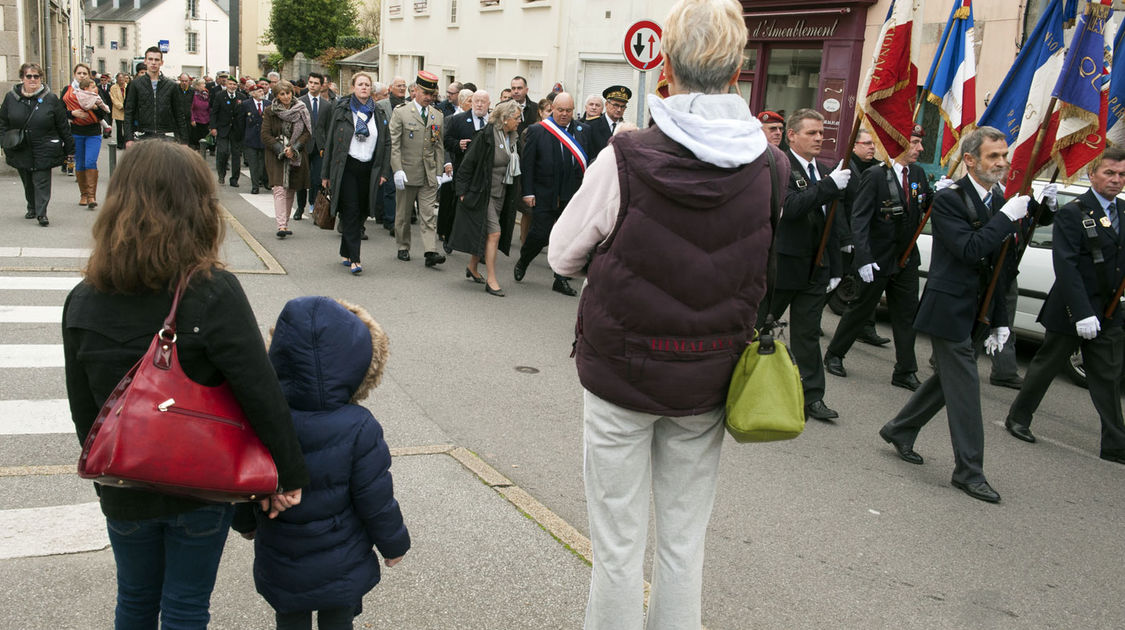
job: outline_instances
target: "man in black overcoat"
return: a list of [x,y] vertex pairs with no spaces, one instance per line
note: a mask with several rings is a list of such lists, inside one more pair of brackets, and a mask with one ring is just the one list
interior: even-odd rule
[[[481,90],[473,93],[470,110],[457,112],[445,120],[443,135],[443,142],[446,153],[446,162],[453,165],[453,177],[456,178],[458,170],[471,141],[477,132],[487,124],[490,104],[490,95],[485,91]],[[439,210],[436,230],[438,237],[444,241],[448,241],[454,221],[456,208],[456,198],[452,181],[443,185],[439,192]],[[447,253],[451,251],[446,243]]]
[[226,86],[224,90],[214,95],[211,100],[211,112],[210,123],[211,135],[215,137],[216,145],[216,168],[220,185],[224,182],[229,160],[231,173],[230,187],[238,187],[242,163],[243,120],[242,115],[242,104],[248,97],[238,89],[237,81],[228,75],[225,79]]
[[601,150],[605,148],[617,127],[624,122],[624,115],[632,92],[627,86],[615,85],[604,90],[602,94],[605,101],[605,107],[603,115],[588,122],[590,133],[590,149],[589,157],[592,162]]

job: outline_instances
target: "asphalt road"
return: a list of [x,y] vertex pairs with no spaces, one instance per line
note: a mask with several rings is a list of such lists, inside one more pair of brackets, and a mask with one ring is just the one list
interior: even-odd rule
[[[703,611],[707,628],[1125,628],[1125,605],[1120,594],[1125,575],[1120,546],[1125,510],[1125,467],[1098,460],[1099,425],[1085,391],[1060,378],[1053,386],[1032,426],[1041,442],[1032,446],[1008,437],[1001,424],[1015,392],[987,385],[988,362],[980,362],[986,442],[985,473],[1004,501],[996,506],[975,501],[949,485],[953,461],[944,413],[924,429],[915,447],[927,460],[917,467],[900,461],[875,433],[905,402],[910,392],[890,386],[893,350],[857,344],[847,357],[848,379],[829,376],[825,401],[842,415],[836,424],[813,423],[793,442],[753,445],[725,442],[718,498],[708,538]],[[475,453],[584,534],[587,530],[582,481],[581,392],[570,355],[576,300],[553,293],[544,257],[534,262],[522,284],[511,280],[512,258],[500,257],[501,284],[509,297],[495,298],[464,278],[465,256],[458,254],[437,270],[424,268],[416,232],[413,262],[395,261],[395,243],[373,222],[363,246],[364,275],[354,278],[337,262],[338,237],[305,221],[293,223],[294,237],[278,241],[265,194],[249,197],[246,178],[241,189],[221,188],[221,202],[268,255],[232,239],[227,251],[265,332],[288,298],[320,293],[366,306],[381,323],[392,341],[385,382],[368,401],[393,448],[453,443]],[[551,628],[580,626],[586,569],[539,545],[505,555],[503,541],[517,531],[512,519],[495,518],[486,524],[493,536],[465,544],[496,545],[496,573],[527,576],[498,586],[477,567],[449,558],[450,573],[465,578],[460,590],[435,593],[435,597],[477,601],[486,611],[513,597],[530,603],[504,619],[465,613],[443,627],[488,628]],[[73,182],[57,177],[49,229],[22,220],[22,205],[9,203],[0,215],[0,276],[20,276],[14,268],[76,268],[76,259],[9,257],[5,248],[88,247],[92,214],[69,205]],[[86,574],[111,579],[104,553],[0,561],[0,591],[13,590],[45,611],[66,605],[70,589],[38,589],[23,584],[29,575],[78,587]],[[74,436],[5,435],[0,442],[0,467],[71,464],[78,451]],[[76,504],[94,500],[86,484],[18,477],[0,479],[0,508],[26,505],[44,491]],[[66,398],[60,369],[0,369],[4,400]],[[56,323],[0,324],[0,344],[58,342]],[[39,292],[0,292],[2,305],[61,305],[61,298]],[[473,525],[444,518],[436,506],[418,512],[436,537]],[[460,477],[425,467],[404,473],[399,483],[460,483]],[[413,621],[406,611],[403,617],[381,617],[378,627],[442,627]],[[3,177],[3,199],[13,199],[19,183]],[[824,329],[830,335],[839,319],[826,311]],[[929,354],[929,341],[918,339],[920,364]],[[29,601],[8,596],[3,608]],[[1030,357],[1023,347],[1021,373]]]

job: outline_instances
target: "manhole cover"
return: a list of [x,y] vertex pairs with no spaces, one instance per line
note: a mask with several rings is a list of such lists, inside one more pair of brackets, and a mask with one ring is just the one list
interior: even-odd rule
[[516,366],[515,369],[518,372],[526,374],[537,374],[541,371],[536,368],[528,366]]

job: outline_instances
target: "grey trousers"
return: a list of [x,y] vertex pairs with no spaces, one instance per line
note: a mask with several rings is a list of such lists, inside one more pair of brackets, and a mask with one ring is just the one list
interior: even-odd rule
[[37,217],[45,217],[51,194],[51,183],[52,169],[29,170],[23,169],[17,169],[24,188],[25,198],[27,203],[26,207],[27,211],[34,211]]
[[252,188],[261,187],[268,187],[268,180],[265,173],[264,156],[264,149],[250,148],[244,148],[244,153],[249,166]]
[[[705,536],[714,502],[721,447],[724,436],[724,408],[693,416],[665,417],[624,409],[585,391],[584,396],[584,476],[594,564],[584,626],[586,630],[682,630],[701,627],[701,599]],[[655,510],[655,551],[647,618],[643,614],[643,571],[651,494]]]
[[419,226],[423,243],[424,252],[437,252],[436,233],[437,186],[414,186],[407,184],[403,190],[396,190],[395,233],[398,249],[409,251],[411,247],[411,225],[410,221],[415,200],[418,204]]
[[984,434],[980,398],[980,386],[974,347],[971,339],[952,341],[932,337],[933,355],[936,365],[935,373],[917,389],[900,412],[884,426],[884,430],[896,442],[912,447],[919,432],[943,407],[947,407],[947,414],[955,460],[953,480],[965,483],[986,481],[983,471]]

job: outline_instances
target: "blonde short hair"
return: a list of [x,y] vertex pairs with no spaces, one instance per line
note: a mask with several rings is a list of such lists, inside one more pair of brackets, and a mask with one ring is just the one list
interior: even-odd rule
[[520,116],[521,112],[518,104],[513,100],[507,100],[499,103],[491,112],[489,118],[490,123],[497,125],[504,121],[515,117]]
[[712,94],[725,93],[732,78],[741,66],[748,35],[740,3],[736,0],[679,0],[673,7],[665,21],[661,45],[665,58],[672,68],[677,83],[688,91]]

